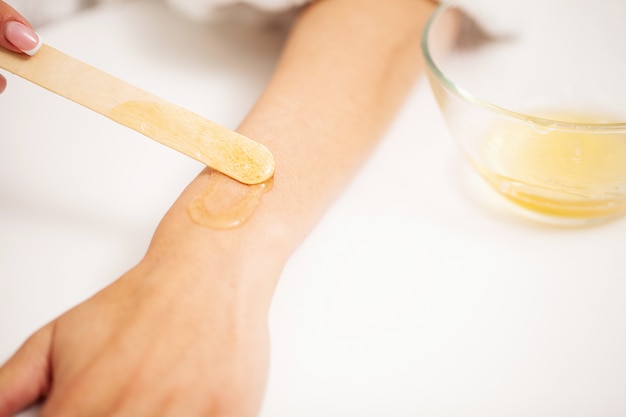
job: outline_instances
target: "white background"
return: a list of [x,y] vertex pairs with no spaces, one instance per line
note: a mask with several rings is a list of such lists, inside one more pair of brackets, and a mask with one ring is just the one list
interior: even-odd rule
[[[375,154],[288,264],[275,297],[271,319],[273,343],[272,368],[263,417],[540,416],[626,416],[626,272],[626,219],[588,228],[567,229],[536,224],[517,215],[472,172],[449,137],[425,80],[421,80]],[[0,98],[0,356],[2,362],[36,329],[112,281],[139,260],[160,217],[201,167],[194,161],[15,77],[9,76],[9,88]],[[226,22],[200,26],[176,18],[157,2],[141,1],[91,10],[48,27],[42,32],[49,44],[232,128],[236,126],[261,90],[275,62],[283,36],[283,29],[264,25],[240,26]]]

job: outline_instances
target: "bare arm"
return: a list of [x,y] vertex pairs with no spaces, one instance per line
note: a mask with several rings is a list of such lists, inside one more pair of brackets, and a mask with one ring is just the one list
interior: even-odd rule
[[0,370],[0,417],[8,416],[42,396],[46,397],[41,416],[213,416],[251,417],[257,414],[263,397],[268,361],[267,314],[283,265],[359,167],[387,127],[420,70],[419,42],[422,27],[433,4],[418,0],[318,0],[305,10],[295,25],[274,76],[261,98],[240,126],[239,131],[268,145],[278,161],[273,189],[264,195],[248,222],[228,230],[197,225],[188,215],[189,204],[209,186],[215,186],[214,201],[227,203],[250,189],[222,176],[216,180],[207,169],[190,184],[163,219],[143,260],[110,286],[41,329]]
[[[307,234],[368,155],[386,129],[413,83],[422,66],[419,48],[422,27],[433,6],[429,1],[401,0],[330,0],[316,2],[303,13],[294,28],[273,78],[263,95],[241,125],[239,131],[266,144],[274,153],[277,163],[274,187],[264,198],[262,205],[248,223],[236,230],[217,234],[236,240],[247,240],[252,236],[280,247],[279,252],[272,246],[272,253],[281,253],[284,260]],[[183,194],[161,226],[162,233],[171,236],[179,233],[186,239],[199,239],[192,246],[201,252],[204,240],[213,241],[215,232],[195,225],[186,217],[185,208],[205,185],[206,179],[201,175]],[[234,182],[228,187],[237,187]]]

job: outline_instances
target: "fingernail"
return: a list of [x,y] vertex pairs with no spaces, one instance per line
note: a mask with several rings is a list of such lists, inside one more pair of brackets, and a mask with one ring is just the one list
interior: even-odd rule
[[5,37],[11,44],[25,53],[32,56],[38,51],[43,43],[41,37],[31,28],[17,21],[11,21],[5,24],[4,33]]

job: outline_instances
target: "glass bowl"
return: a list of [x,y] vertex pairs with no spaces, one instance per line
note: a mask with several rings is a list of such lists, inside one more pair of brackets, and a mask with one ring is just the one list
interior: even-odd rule
[[524,209],[525,213],[536,219],[561,224],[581,224],[608,219],[626,213],[626,49],[623,44],[626,39],[626,0],[528,0],[524,2],[492,1],[493,6],[480,9],[478,0],[460,0],[440,5],[430,18],[425,28],[422,45],[429,80],[451,135],[472,165],[497,192]]

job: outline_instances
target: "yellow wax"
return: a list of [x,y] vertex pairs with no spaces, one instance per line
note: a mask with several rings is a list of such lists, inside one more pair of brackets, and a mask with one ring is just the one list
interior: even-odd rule
[[[485,163],[480,169],[484,177],[503,195],[520,206],[538,213],[554,216],[576,218],[592,218],[612,216],[626,211],[626,133],[595,133],[588,130],[576,130],[564,131],[556,129],[540,130],[530,125],[503,123],[493,127],[485,137],[482,150]],[[603,119],[587,116],[568,115],[557,119],[581,123],[599,122]]]

